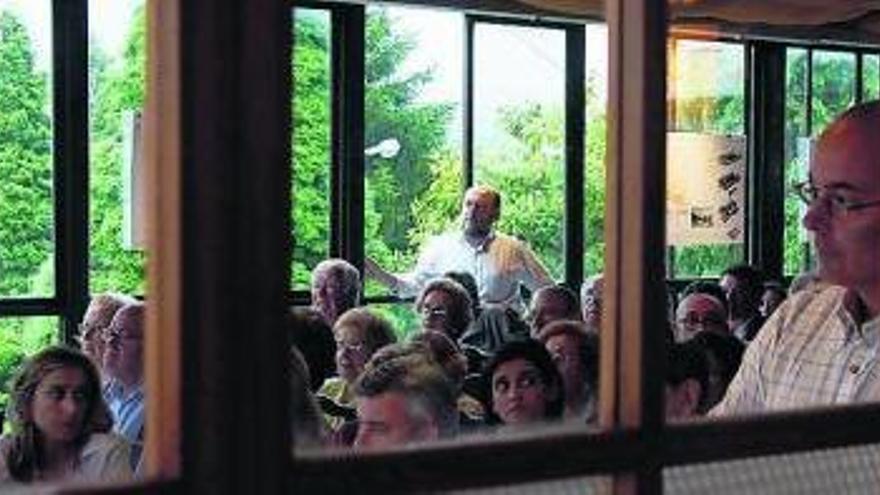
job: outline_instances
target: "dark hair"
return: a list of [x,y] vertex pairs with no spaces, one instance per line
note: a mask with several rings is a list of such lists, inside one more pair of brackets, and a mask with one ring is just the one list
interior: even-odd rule
[[755,267],[747,264],[736,264],[726,269],[722,272],[722,276],[727,275],[736,279],[737,286],[735,292],[740,293],[728,295],[738,299],[738,301],[730,301],[731,309],[740,304],[744,304],[752,313],[756,312],[764,290],[763,286],[765,278],[762,272]]
[[[740,366],[745,349],[745,345],[738,339],[732,335],[712,332],[699,332],[690,341],[701,347],[705,353],[710,354],[714,361],[707,356],[707,376],[716,374],[719,379],[719,389],[712,394],[707,394],[707,401],[714,394],[713,400],[720,400],[726,391],[727,387],[734,377]],[[715,405],[710,403],[707,408]]]
[[672,344],[668,349],[668,359],[665,379],[666,385],[677,386],[688,379],[695,379],[700,385],[700,396],[697,406],[697,413],[704,414],[708,408],[708,396],[709,374],[707,360],[703,346],[692,340],[682,343]]
[[505,344],[490,358],[485,367],[483,373],[484,387],[489,389],[486,420],[488,424],[498,424],[502,422],[491,406],[492,396],[492,378],[498,367],[507,362],[517,359],[523,359],[535,366],[541,375],[542,383],[548,388],[556,388],[557,392],[556,396],[545,404],[545,418],[550,419],[561,418],[565,402],[561,376],[549,353],[542,344],[532,339],[512,341]]
[[61,346],[52,346],[41,351],[25,361],[12,381],[7,415],[11,426],[10,447],[6,454],[6,464],[12,478],[18,481],[27,482],[32,481],[36,472],[45,467],[44,453],[42,449],[42,434],[33,421],[30,410],[37,387],[48,374],[63,368],[73,368],[81,370],[85,376],[87,403],[81,432],[75,440],[76,446],[81,449],[93,433],[103,433],[112,429],[113,421],[101,394],[101,384],[99,375],[91,360],[84,354],[77,350]]
[[458,412],[456,406],[456,389],[441,367],[427,353],[417,352],[402,352],[398,355],[385,357],[380,354],[370,361],[354,384],[354,394],[359,397],[373,397],[389,392],[398,392],[407,399],[409,415],[420,416],[430,415],[437,425],[441,438],[455,435],[458,430]]
[[450,338],[457,339],[467,331],[473,320],[472,303],[471,299],[464,287],[453,280],[445,277],[433,279],[427,283],[420,293],[415,303],[416,310],[420,312],[427,296],[434,291],[440,291],[446,293],[451,298],[452,306],[449,316],[450,330],[455,333],[449,335]]
[[[568,319],[580,319],[581,308],[580,307],[580,302],[576,293],[566,286],[559,284],[543,286],[535,291],[531,298],[532,305],[536,305],[542,297],[554,299],[559,301],[563,304],[565,313]],[[530,315],[530,318],[535,315]]]
[[464,271],[448,271],[443,276],[452,280],[460,284],[466,291],[471,299],[471,307],[474,320],[478,317],[481,307],[478,289],[476,281],[472,274]]
[[327,379],[335,375],[335,364],[336,342],[331,328],[319,311],[312,308],[298,307],[292,309],[288,315],[289,329],[289,344],[294,346],[302,353],[308,368],[310,378],[309,389],[316,392]]

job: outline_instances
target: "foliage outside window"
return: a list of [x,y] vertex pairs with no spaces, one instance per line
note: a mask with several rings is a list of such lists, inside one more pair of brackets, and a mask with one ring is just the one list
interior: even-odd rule
[[[52,297],[54,293],[54,254],[51,96],[49,75],[51,56],[48,51],[51,28],[48,22],[50,4],[46,4],[42,17],[46,18],[46,24],[26,26],[24,14],[13,10],[0,1],[0,179],[0,286],[0,296],[25,296]],[[42,54],[36,50],[42,44]]]
[[328,256],[330,233],[330,205],[331,197],[330,174],[330,104],[331,100],[330,47],[330,21],[328,12],[299,8],[294,11],[293,84],[294,88],[293,105],[293,178],[292,203],[293,247],[292,273],[294,289],[308,289],[310,282],[310,272],[315,265]]
[[586,103],[584,205],[584,254],[584,266],[585,276],[603,272],[604,266],[605,165],[606,141],[607,72],[607,28],[600,24],[587,24],[586,29]]
[[807,123],[807,99],[809,92],[807,86],[807,50],[798,48],[788,48],[786,52],[785,145],[785,182],[787,189],[784,202],[785,227],[784,234],[784,275],[794,275],[804,270],[809,264],[809,250],[805,231],[801,226],[800,220],[804,212],[802,204],[793,193],[792,185],[806,179],[806,162],[808,158],[809,146]]
[[[142,251],[125,245],[123,241],[123,197],[124,117],[127,112],[139,110],[143,107],[145,80],[145,11],[142,0],[121,3],[113,0],[90,0],[89,6],[91,42],[89,46],[90,178],[89,183],[90,205],[89,209],[90,293],[110,291],[141,295],[145,290],[144,255]],[[118,9],[122,19],[114,19],[113,24],[123,22],[124,30],[107,22],[98,22],[97,16],[111,8]],[[104,43],[95,40],[111,40]]]
[[867,101],[880,98],[880,55],[865,55],[863,62],[863,100]]
[[[745,129],[744,73],[744,47],[740,44],[709,42],[677,39],[671,41],[669,61],[670,66],[668,86],[671,100],[669,106],[669,130],[713,134],[743,134]],[[729,266],[742,261],[744,257],[743,243],[675,246],[668,246],[668,274],[670,278],[693,277],[714,277]],[[668,163],[667,168],[675,167],[676,163]]]
[[0,411],[5,411],[8,400],[8,389],[12,379],[24,359],[45,347],[56,342],[59,328],[58,317],[21,317],[19,318],[0,318]]

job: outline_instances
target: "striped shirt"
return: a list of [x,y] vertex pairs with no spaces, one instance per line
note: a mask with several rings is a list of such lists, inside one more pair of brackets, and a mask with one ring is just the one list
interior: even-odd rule
[[880,345],[880,315],[867,322],[857,323],[844,302],[853,299],[854,294],[841,287],[826,286],[803,291],[791,297],[775,311],[746,350],[739,371],[732,381],[724,398],[710,413],[714,416],[756,413],[767,411],[872,401],[880,399],[880,367],[877,362]]

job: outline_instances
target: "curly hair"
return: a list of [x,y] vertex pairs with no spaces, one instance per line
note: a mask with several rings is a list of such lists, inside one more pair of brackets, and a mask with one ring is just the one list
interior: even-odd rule
[[52,346],[41,351],[25,362],[11,382],[9,403],[7,413],[12,432],[10,436],[10,448],[5,452],[8,469],[13,479],[24,482],[32,481],[36,472],[45,467],[44,453],[42,449],[42,435],[33,420],[30,410],[37,387],[52,372],[65,368],[74,368],[82,371],[86,380],[86,396],[87,402],[82,429],[75,441],[77,447],[82,448],[93,433],[109,432],[113,425],[113,420],[101,394],[101,382],[97,371],[90,359],[78,350],[62,346]]

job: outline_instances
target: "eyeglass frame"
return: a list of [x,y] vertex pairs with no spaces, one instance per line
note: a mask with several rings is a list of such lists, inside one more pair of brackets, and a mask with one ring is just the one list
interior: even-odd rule
[[[851,202],[838,195],[824,195],[829,211],[833,214],[845,214],[852,211],[858,211],[876,206],[880,206],[880,198],[858,202]],[[808,206],[812,206],[817,201],[823,197],[820,193],[821,189],[829,190],[829,188],[816,186],[810,180],[793,184],[792,189],[796,196],[804,203]]]

